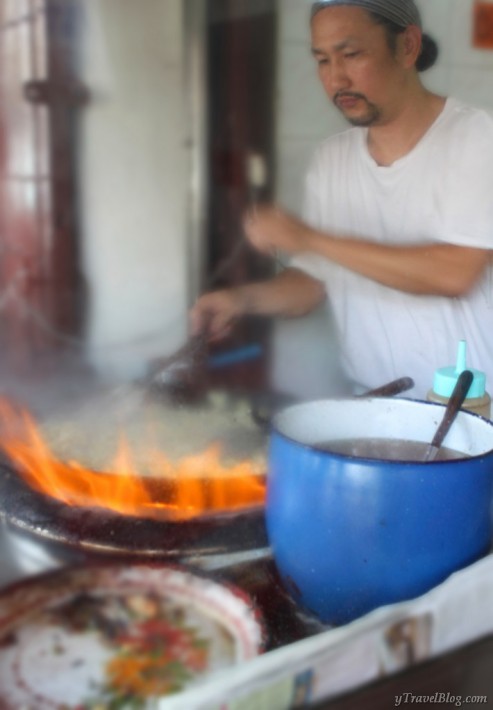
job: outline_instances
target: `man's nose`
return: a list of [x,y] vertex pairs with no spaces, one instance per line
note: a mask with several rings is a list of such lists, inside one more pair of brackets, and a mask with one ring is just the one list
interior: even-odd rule
[[333,61],[330,66],[324,77],[324,86],[327,92],[330,96],[334,96],[338,92],[342,90],[346,90],[350,88],[351,82],[346,70],[344,62],[340,60],[336,61]]

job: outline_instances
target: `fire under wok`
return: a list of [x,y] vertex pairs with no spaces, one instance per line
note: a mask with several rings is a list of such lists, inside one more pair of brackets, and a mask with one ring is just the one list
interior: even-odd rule
[[181,407],[158,398],[150,398],[135,404],[127,390],[120,396],[90,398],[83,406],[38,419],[24,408],[3,401],[1,411],[3,464],[0,469],[0,513],[14,528],[56,542],[90,550],[153,555],[219,551],[227,545],[229,550],[261,547],[266,544],[263,516],[265,493],[265,436],[254,423],[244,404],[221,393],[211,393],[210,397],[194,406]]

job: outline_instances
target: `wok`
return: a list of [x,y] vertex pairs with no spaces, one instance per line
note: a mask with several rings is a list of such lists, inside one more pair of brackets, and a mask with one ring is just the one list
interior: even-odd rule
[[[42,434],[50,449],[61,460],[77,460],[102,477],[112,476],[104,465],[123,431],[137,458],[151,448],[157,447],[178,457],[199,452],[218,439],[223,443],[225,456],[233,460],[253,457],[262,468],[261,483],[265,484],[266,450],[266,433],[252,421],[251,403],[244,398],[217,392],[210,402],[205,399],[193,406],[180,406],[161,398],[143,397],[140,388],[126,388],[116,393],[103,391],[91,396],[77,407],[70,407],[41,421]],[[58,547],[113,555],[168,556],[259,548],[267,546],[263,505],[203,514],[189,521],[168,519],[163,515],[161,520],[130,517],[97,507],[71,507],[51,497],[37,493],[24,482],[10,461],[6,459],[0,467],[0,513],[17,532]],[[385,387],[384,392],[399,391],[413,385],[409,377]],[[158,495],[163,484],[149,476],[146,486]]]
[[[201,453],[216,440],[223,444],[221,460],[226,467],[246,458],[256,458],[260,486],[265,482],[266,437],[251,420],[249,408],[243,403],[220,396],[193,406],[181,407],[160,398],[143,399],[139,388],[127,388],[118,393],[101,391],[81,402],[37,419],[36,423],[49,450],[60,461],[77,461],[101,480],[113,478],[111,463],[122,432],[132,451],[132,464],[146,463],[146,454],[158,448],[171,460]],[[208,510],[192,519],[169,517],[165,510],[157,519],[143,513],[137,517],[116,513],[98,505],[96,500],[70,506],[53,497],[38,493],[24,481],[11,457],[0,454],[0,514],[16,532],[53,546],[91,553],[159,557],[206,554],[262,548],[267,545],[265,530],[263,505],[214,511]],[[167,479],[154,479],[149,471],[142,471],[142,479],[153,500],[162,500],[161,493],[166,493]]]

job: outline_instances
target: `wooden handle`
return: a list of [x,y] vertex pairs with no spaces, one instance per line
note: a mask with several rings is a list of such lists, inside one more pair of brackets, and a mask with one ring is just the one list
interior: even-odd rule
[[369,391],[361,395],[357,395],[360,397],[391,397],[413,388],[415,383],[413,379],[409,377],[402,377],[375,389]]
[[472,383],[474,376],[470,370],[464,370],[459,376],[452,394],[447,405],[445,413],[441,423],[436,432],[432,442],[432,446],[439,448],[441,444],[448,432],[454,420],[457,413],[460,409],[466,397]]

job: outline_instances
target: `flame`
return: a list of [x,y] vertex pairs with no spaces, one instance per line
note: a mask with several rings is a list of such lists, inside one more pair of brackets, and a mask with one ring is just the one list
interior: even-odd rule
[[28,410],[5,400],[0,400],[0,447],[25,481],[31,488],[73,507],[101,507],[123,515],[171,520],[184,520],[212,513],[238,510],[263,504],[265,500],[265,478],[252,462],[246,460],[227,467],[221,460],[221,448],[219,444],[213,444],[203,452],[173,462],[161,451],[149,451],[149,476],[140,476],[131,447],[122,435],[114,460],[104,467],[106,472],[98,472],[87,468],[78,461],[60,461],[51,451],[33,417]]

